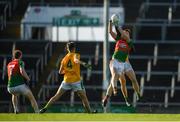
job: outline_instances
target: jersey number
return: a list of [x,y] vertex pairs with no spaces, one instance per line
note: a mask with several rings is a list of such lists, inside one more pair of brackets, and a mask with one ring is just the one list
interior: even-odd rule
[[67,67],[71,69],[72,69],[72,63],[70,59],[67,64]]
[[14,64],[13,64],[9,66],[10,74],[11,76],[12,74],[12,72],[15,66]]

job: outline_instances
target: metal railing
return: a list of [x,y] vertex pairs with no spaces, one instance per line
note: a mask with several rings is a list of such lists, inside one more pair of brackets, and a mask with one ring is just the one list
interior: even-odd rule
[[[36,59],[36,63],[35,67],[37,67],[33,70],[35,70],[35,78],[38,82],[39,78],[38,80],[40,73],[42,73],[43,70],[45,66],[46,66],[49,59],[52,55],[52,42],[48,41],[43,48],[43,53],[41,54],[24,54],[23,57],[26,58],[36,58],[35,61]],[[12,56],[13,55],[5,54],[0,54],[0,57],[4,58],[3,59],[4,64],[3,68],[4,70],[2,71],[7,72],[5,71],[7,63],[6,59],[9,58],[9,60]],[[21,40],[17,40],[19,39],[15,40],[13,39],[13,41],[11,41],[12,39],[1,39],[0,42],[2,41],[3,42],[13,42],[13,44],[12,48],[16,48],[14,46],[16,45],[13,45],[17,43],[15,42],[22,42],[20,41],[24,42]],[[41,40],[30,40],[33,42],[38,42]]]
[[[148,100],[144,102],[138,102],[136,99],[135,93],[134,92],[133,99],[133,106],[140,105],[146,106],[147,105],[158,106],[160,105],[165,107],[166,109],[169,106],[180,106],[180,104],[177,100],[177,102],[170,102],[169,100],[170,98],[168,94],[170,94],[172,89],[176,91],[179,91],[180,89],[180,87],[176,87],[172,88],[171,86],[167,87],[151,86],[145,86],[140,88],[143,89],[145,91],[151,90],[156,91],[162,91],[165,93],[163,94],[162,94],[164,98],[164,100],[162,101],[158,101],[158,98],[154,98],[154,102],[148,101]],[[59,86],[60,85],[44,85],[41,89],[38,95],[38,100],[40,104],[41,102],[41,104],[46,102],[46,98],[49,97],[51,89],[52,90],[57,90]],[[87,85],[89,86],[85,86],[86,90],[96,90],[100,92],[102,92],[103,91],[102,86],[93,86]],[[70,98],[69,101],[63,102],[64,101],[60,102],[55,103],[57,104],[65,104],[65,103],[67,104],[68,102],[71,103]],[[123,102],[118,102],[112,101],[112,104],[121,104],[119,105],[126,104]],[[90,101],[91,103],[96,104],[101,104],[101,101]],[[128,91],[129,90],[133,90],[134,89],[130,86],[127,86]],[[78,104],[78,101],[74,101],[73,105],[74,104]],[[89,96],[92,97],[94,96]],[[180,98],[175,98],[178,99]]]
[[180,19],[175,19],[171,20],[171,23],[169,23],[169,20],[167,19],[157,19],[147,18],[149,19],[143,18],[139,18],[138,17],[137,22],[142,23],[156,23],[163,24],[161,23],[165,24],[180,24]]
[[[165,1],[162,3],[171,3],[175,4],[179,2],[176,0],[168,0],[170,1]],[[153,3],[151,2],[156,3],[156,2],[159,3],[159,1],[157,0],[152,0],[154,1],[150,0],[145,0],[146,3]]]
[[136,22],[138,23],[133,24],[132,29],[133,30],[132,37],[133,40],[137,40],[137,36],[139,32],[140,29],[144,27],[148,28],[149,27],[159,27],[160,29],[159,36],[160,34],[159,38],[161,38],[159,40],[163,41],[167,40],[166,34],[167,36],[167,31],[168,27],[177,27],[178,28],[179,27],[180,29],[180,24],[176,23],[168,24],[170,23],[142,23]]
[[[150,6],[160,6],[173,7],[175,11],[176,9],[177,8],[175,7],[180,6],[180,3],[173,2],[171,3],[155,2],[152,2],[148,0],[145,1],[147,2],[142,3],[139,10],[139,17],[137,18],[144,18],[145,16],[145,14],[148,10]],[[167,14],[168,16],[168,13]]]
[[[176,90],[180,90],[180,88],[175,85],[175,76],[179,77],[179,73],[178,73],[180,70],[179,68],[176,72],[172,71],[152,71],[151,68],[151,63],[150,63],[149,67],[150,67],[148,71],[148,64],[147,67],[147,71],[136,71],[136,74],[141,76],[140,80],[141,86],[141,93],[142,93],[146,90],[162,90],[166,92],[164,95],[164,102],[162,103],[155,102],[153,103],[145,103],[142,105],[146,105],[150,104],[153,105],[157,105],[161,104],[165,106],[163,107],[168,107],[168,105],[180,105],[179,103],[169,103],[168,100],[169,99],[168,94],[172,95],[170,96],[174,96],[175,89]],[[145,75],[147,77],[146,81],[150,81],[152,75],[162,75],[167,76],[168,74],[171,78],[171,86],[167,87],[158,87],[144,86],[144,79]],[[53,70],[49,75],[47,79],[48,84],[44,85],[41,89],[38,96],[39,96],[39,100],[43,95],[43,100],[41,102],[47,97],[44,96],[48,96],[51,89],[57,87],[54,82],[54,81],[58,81],[59,76],[58,71],[59,70]],[[148,62],[152,62],[155,58],[156,56],[156,61],[157,61],[161,59],[167,60],[166,59],[178,60],[180,63],[180,57],[178,56],[158,56],[158,52],[154,51],[156,52],[155,54],[151,56],[147,55],[141,56],[137,55],[133,55],[129,58],[132,59],[139,59],[139,60],[143,59],[147,59],[147,65],[148,63]],[[102,91],[102,86],[97,86],[92,85],[94,86],[86,86],[88,90],[89,89],[101,89]],[[103,74],[101,70],[96,70],[91,72],[92,76],[94,74],[102,75]],[[82,55],[81,58],[94,59],[94,57],[92,54],[91,56],[87,55]],[[150,43],[155,45],[159,43],[163,43],[165,42],[150,41]],[[134,106],[135,106],[140,103],[136,103],[136,99],[135,97],[133,98],[134,104],[133,102]],[[82,74],[86,74],[88,72],[86,71],[82,71]],[[176,44],[175,40],[171,43]],[[143,41],[143,43],[149,43]],[[102,58],[102,56],[99,56],[99,58]],[[136,43],[142,43],[140,42],[136,41],[138,42]],[[166,43],[170,43],[172,42],[168,42]],[[179,81],[178,79],[177,82]],[[128,88],[131,89],[133,88]],[[155,48],[154,50],[156,50]],[[50,89],[48,89],[49,87]],[[45,89],[47,90],[44,90]]]
[[[152,56],[146,55],[141,56],[139,55],[133,55],[129,57],[131,58],[129,59],[136,59],[141,60],[143,59],[147,60],[147,66],[146,71],[136,71],[136,74],[143,75],[147,75],[147,80],[149,81],[151,77],[151,75],[170,75],[174,76],[173,75],[177,76],[178,81],[180,81],[180,57],[178,56],[160,56],[156,55]],[[152,67],[153,65],[156,66],[156,63],[153,62],[157,62],[159,60],[166,60],[168,59],[172,59],[170,60],[178,61],[178,64],[177,71],[156,71],[152,70]],[[48,83],[54,84],[55,83],[50,81],[58,81],[58,70],[52,70],[47,79]],[[87,55],[82,55],[81,58],[84,59],[94,59],[94,57],[92,54],[91,56]],[[101,75],[102,74],[102,70],[95,70],[90,73],[92,74],[97,74]],[[87,73],[87,71],[82,71],[82,75],[83,74]],[[99,60],[100,59],[104,58],[101,56],[103,55],[99,56]]]
[[[36,80],[35,77],[35,71],[31,69],[32,70],[26,70],[27,73],[31,80],[31,81],[35,81]],[[4,77],[2,78],[4,81],[6,76],[7,78],[7,72],[5,72],[2,70],[0,70],[0,73],[3,74],[4,72]],[[6,80],[6,82],[7,82],[7,81]],[[1,86],[1,85],[0,84],[0,86]]]
[[[170,22],[169,24],[167,20],[150,20],[138,19],[140,20],[135,23],[125,23],[124,26],[130,26],[132,30],[132,38],[133,40],[137,40],[138,39],[137,36],[141,28],[145,27],[147,28],[152,27],[156,27],[160,28],[159,35],[160,35],[158,40],[163,41],[167,40],[167,36],[166,36],[168,31],[167,31],[169,27],[176,27],[180,28],[180,19],[172,20],[171,24]],[[31,36],[27,34],[26,33],[27,28],[28,30],[27,26],[29,25],[38,24],[50,27],[51,25],[52,27],[52,23],[25,23],[24,21],[22,28],[23,26],[22,32],[23,30],[22,35],[23,33],[22,38],[22,39],[26,39],[25,40],[30,38]],[[141,21],[146,21],[149,23],[144,23]],[[47,37],[51,40],[50,38],[53,36],[51,36]],[[55,30],[58,31],[58,29]],[[147,38],[146,40],[148,40]]]
[[0,16],[0,29],[3,30],[4,26],[3,16],[1,14]]
[[[169,2],[171,3],[165,2],[151,2],[150,0],[146,0],[145,2],[141,4],[141,6],[139,10],[139,15],[136,21],[137,23],[141,23],[143,25],[140,27],[136,28],[137,34],[141,28],[142,26],[143,28],[144,24],[149,24],[150,26],[154,26],[158,27],[159,26],[161,29],[161,40],[166,40],[167,30],[168,27],[177,27],[175,26],[179,27],[180,21],[180,19],[175,19],[173,18],[172,9],[174,13],[175,11],[176,13],[176,7],[180,7],[180,3],[179,3],[175,1]],[[166,19],[156,18],[150,18],[146,17],[146,14],[149,9],[149,7],[151,7],[152,6],[160,6],[158,11],[160,11],[160,7],[162,6],[165,7],[169,7],[167,14],[167,18]],[[135,36],[136,34],[134,33],[133,35]],[[157,25],[155,25],[156,23]],[[135,37],[134,39],[136,39]]]
[[[23,57],[26,58],[37,58],[36,63],[36,68],[32,70],[35,70],[33,71],[37,73],[32,73],[36,75],[33,75],[33,79],[37,81],[38,81],[39,75],[42,71],[43,69],[43,56],[41,55],[29,55],[31,54],[28,55],[24,54]],[[6,73],[6,68],[8,61],[7,63],[7,58],[12,58],[12,55],[0,55],[0,57],[4,58],[3,59],[3,63],[4,61],[3,66],[2,78],[3,80]]]
[[12,6],[10,1],[0,1],[0,5],[1,4],[5,5],[3,12],[3,15],[0,16],[1,28],[2,31],[6,26],[7,24],[7,17],[10,17],[11,15],[12,10]]
[[[63,3],[49,2],[33,2],[29,3],[29,6],[70,6],[68,7],[73,6],[73,7],[76,6],[85,7],[83,6],[88,7],[102,7],[103,6],[103,2],[101,3],[95,3],[91,2],[87,3],[81,3],[83,2],[75,3],[71,2],[67,3]],[[120,2],[118,3],[111,3],[110,6],[114,7],[118,6],[122,6],[122,3]]]
[[49,59],[47,58],[52,56],[52,42],[48,42],[45,47],[44,50],[44,61],[45,61],[44,65],[47,65],[48,60]]

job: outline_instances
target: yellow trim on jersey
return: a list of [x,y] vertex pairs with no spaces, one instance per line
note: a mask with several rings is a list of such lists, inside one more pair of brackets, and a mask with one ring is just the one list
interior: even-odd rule
[[64,71],[64,81],[68,83],[73,83],[77,82],[81,80],[80,73],[80,65],[79,63],[75,63],[74,61],[74,57],[77,56],[78,56],[79,60],[80,58],[80,54],[76,53],[68,53],[63,59],[61,63],[62,67]]
[[129,61],[129,56],[127,56],[126,61]]

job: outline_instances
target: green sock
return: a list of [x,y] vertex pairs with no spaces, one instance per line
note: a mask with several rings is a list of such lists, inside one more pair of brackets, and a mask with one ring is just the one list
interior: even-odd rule
[[124,97],[126,99],[124,100],[128,102],[128,97]]
[[140,93],[137,93],[137,95],[140,99],[141,97]]
[[47,103],[44,107],[46,110],[48,107]]

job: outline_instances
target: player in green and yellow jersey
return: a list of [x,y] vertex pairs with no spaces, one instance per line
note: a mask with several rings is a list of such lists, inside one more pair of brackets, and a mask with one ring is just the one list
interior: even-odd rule
[[40,110],[40,113],[44,113],[51,104],[52,104],[56,101],[68,90],[74,90],[79,96],[82,101],[84,107],[86,112],[91,113],[91,109],[89,104],[88,99],[86,95],[86,92],[81,79],[80,72],[80,64],[81,64],[87,68],[91,68],[92,67],[84,62],[80,61],[80,54],[76,53],[76,48],[74,43],[72,42],[68,42],[66,48],[68,52],[64,58],[62,59],[59,71],[59,74],[64,74],[64,78],[57,92],[48,102],[44,108]]
[[37,103],[31,91],[27,85],[25,83],[25,79],[28,83],[30,80],[30,79],[27,74],[24,68],[24,62],[21,60],[22,56],[22,52],[19,50],[15,50],[13,53],[13,59],[12,61],[8,63],[7,67],[8,75],[8,91],[11,95],[12,93],[12,101],[14,109],[14,112],[17,113],[19,112],[18,105],[18,95],[23,95],[27,97],[30,101],[32,106],[34,109],[34,111],[38,113],[39,111]]

